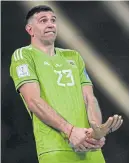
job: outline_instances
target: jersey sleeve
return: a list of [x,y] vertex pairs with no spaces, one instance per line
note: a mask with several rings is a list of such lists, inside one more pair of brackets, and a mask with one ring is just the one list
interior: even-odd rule
[[37,77],[35,68],[33,60],[30,54],[29,50],[21,48],[22,49],[17,49],[13,54],[11,60],[10,71],[10,75],[13,80],[16,90],[19,92],[18,90],[23,84],[31,82],[38,82],[38,78]]
[[78,64],[80,76],[80,81],[82,86],[85,85],[93,85],[91,79],[89,77],[88,73],[87,73],[84,61],[80,54],[77,52],[78,56]]

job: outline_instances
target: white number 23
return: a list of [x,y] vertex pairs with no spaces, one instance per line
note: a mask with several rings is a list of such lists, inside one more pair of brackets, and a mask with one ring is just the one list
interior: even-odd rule
[[[57,84],[60,86],[65,86],[63,87],[68,86],[73,86],[75,84],[74,79],[72,73],[73,72],[69,69],[70,70],[66,70],[58,71],[54,70],[55,73],[58,74]],[[65,78],[70,78],[71,82],[67,82],[66,84],[61,82],[61,80],[64,75],[67,77]]]

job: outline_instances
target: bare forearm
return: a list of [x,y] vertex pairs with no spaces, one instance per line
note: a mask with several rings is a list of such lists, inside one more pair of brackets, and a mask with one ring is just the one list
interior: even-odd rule
[[31,104],[29,105],[29,109],[42,121],[46,124],[52,127],[57,129],[62,132],[63,132],[68,136],[71,129],[72,125],[70,124],[66,121],[51,107],[43,100],[40,98],[38,99],[33,99],[31,100]]
[[102,123],[102,116],[101,111],[97,100],[95,97],[91,99],[87,99],[87,109],[89,122],[94,121],[99,125]]

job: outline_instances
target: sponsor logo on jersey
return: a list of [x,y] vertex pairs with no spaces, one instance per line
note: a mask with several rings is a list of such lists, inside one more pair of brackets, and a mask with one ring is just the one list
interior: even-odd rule
[[[51,64],[46,61],[44,61],[44,65],[47,65],[53,67],[50,65]],[[55,64],[55,67],[61,67],[63,65],[61,64]]]
[[55,67],[61,67],[63,65],[61,64],[56,64]]
[[47,66],[51,65],[46,61],[44,61],[44,65],[49,65]]
[[67,62],[73,66],[77,67],[76,66],[75,61],[73,60],[67,60]]
[[17,66],[16,69],[18,77],[20,78],[28,76],[30,76],[30,71],[29,73],[28,65],[26,64],[22,64],[24,65]]

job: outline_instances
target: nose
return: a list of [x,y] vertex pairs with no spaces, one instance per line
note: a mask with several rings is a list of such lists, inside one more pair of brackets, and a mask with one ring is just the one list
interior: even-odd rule
[[55,27],[54,26],[54,23],[50,21],[48,23],[48,27],[51,28]]

